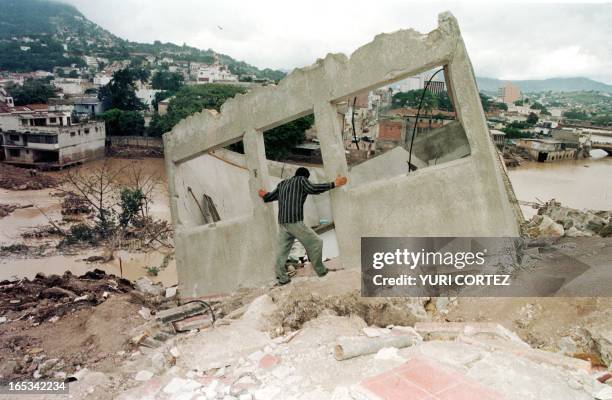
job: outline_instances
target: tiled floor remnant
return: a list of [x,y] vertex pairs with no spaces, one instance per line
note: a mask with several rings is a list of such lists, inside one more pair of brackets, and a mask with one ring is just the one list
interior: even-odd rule
[[493,390],[488,388],[460,373],[432,361],[421,358],[414,358],[401,366],[365,380],[360,385],[376,398],[383,400],[503,400],[502,396]]

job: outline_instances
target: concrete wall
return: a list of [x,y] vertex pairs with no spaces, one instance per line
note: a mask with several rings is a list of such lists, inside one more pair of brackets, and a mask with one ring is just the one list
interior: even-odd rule
[[[181,297],[188,298],[231,291],[243,286],[255,286],[272,280],[277,228],[274,207],[261,201],[256,190],[262,187],[272,190],[273,182],[266,159],[262,132],[314,111],[324,165],[325,181],[349,173],[336,103],[356,94],[412,76],[436,66],[444,66],[449,92],[469,145],[469,156],[407,174],[358,185],[351,183],[330,193],[331,203],[341,261],[346,268],[359,267],[361,236],[517,236],[520,227],[510,204],[511,195],[503,184],[501,165],[488,132],[472,68],[455,19],[450,13],[439,15],[439,27],[426,35],[412,30],[403,30],[390,34],[380,34],[370,43],[356,50],[349,58],[341,54],[330,54],[309,67],[295,70],[277,86],[260,87],[226,102],[217,116],[206,110],[182,121],[164,136],[166,161],[172,216],[176,231],[176,255]],[[209,225],[195,225],[180,209],[189,201],[185,189],[176,183],[188,177],[185,165],[211,151],[242,139],[245,147],[248,189],[244,195],[251,201],[252,209],[243,216]]]

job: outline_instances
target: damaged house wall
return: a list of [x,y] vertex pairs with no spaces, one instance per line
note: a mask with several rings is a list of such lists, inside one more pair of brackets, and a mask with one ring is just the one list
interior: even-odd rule
[[[311,66],[295,70],[276,86],[259,87],[227,101],[218,115],[205,110],[182,121],[164,136],[166,164],[172,216],[176,231],[176,259],[182,298],[189,298],[231,291],[243,286],[256,286],[272,280],[277,229],[275,207],[262,202],[256,193],[259,188],[273,189],[275,182],[265,155],[263,132],[299,117],[314,113],[324,166],[322,180],[331,180],[340,174],[349,176],[349,185],[329,192],[342,265],[350,269],[360,266],[360,239],[364,236],[518,236],[519,224],[510,202],[511,194],[504,184],[501,166],[488,132],[472,68],[455,18],[449,13],[439,14],[439,27],[427,34],[406,30],[379,35],[370,43],[356,50],[349,58],[341,54],[329,54]],[[470,150],[459,149],[459,158],[442,164],[431,165],[403,175],[373,180],[367,178],[367,161],[363,164],[359,186],[352,184],[346,159],[337,103],[357,94],[425,71],[443,65],[450,95]],[[187,212],[188,203],[193,201],[185,186],[190,186],[198,196],[217,185],[241,198],[229,201],[241,212],[229,212],[216,223],[204,224],[195,211]],[[242,140],[245,151],[243,176],[236,181],[231,180],[231,170],[218,173],[205,185],[202,179],[210,161],[198,161],[211,156],[210,152]]]

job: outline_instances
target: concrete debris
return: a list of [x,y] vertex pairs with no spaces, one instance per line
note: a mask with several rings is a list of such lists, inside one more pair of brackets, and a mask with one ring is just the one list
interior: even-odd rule
[[383,360],[404,361],[405,359],[399,355],[399,349],[394,347],[384,347],[377,352],[374,358],[377,360]]
[[371,338],[375,337],[379,337],[383,335],[389,334],[391,332],[390,330],[385,328],[369,327],[365,327],[364,329],[363,327],[363,332],[366,336]]
[[206,306],[198,302],[189,303],[176,307],[166,310],[160,311],[155,315],[155,319],[163,323],[169,323],[185,319],[185,318],[205,313],[207,310]]
[[178,321],[174,321],[172,324],[177,332],[185,332],[190,331],[196,329],[204,329],[212,326],[212,320],[209,315],[200,315],[191,317]]
[[392,336],[376,337],[342,337],[338,339],[338,342],[334,348],[334,355],[336,359],[340,361],[345,360],[363,355],[373,354],[386,347],[391,347],[402,348],[410,346],[418,342],[418,341],[413,335],[390,335]]
[[152,372],[145,370],[141,370],[136,374],[134,379],[137,381],[147,381],[151,379],[154,375]]
[[149,308],[145,307],[141,307],[141,308],[138,313],[144,320],[149,320],[151,317],[151,311]]
[[14,282],[6,281],[0,282],[0,304],[8,304],[3,317],[7,320],[22,319],[28,319],[33,323],[41,323],[45,321],[56,322],[64,315],[77,309],[97,306],[107,300],[102,293],[109,291],[116,293],[125,293],[133,290],[130,282],[112,275],[108,275],[103,271],[96,269],[78,277],[68,271],[61,276],[57,275],[46,276],[40,272],[33,280],[24,279]]
[[533,238],[542,237],[559,237],[563,236],[574,237],[585,237],[598,236],[605,237],[612,236],[612,211],[579,210],[563,206],[558,202],[553,199],[538,208],[538,212],[525,226],[525,230],[528,235]]
[[448,340],[455,339],[461,335],[468,336],[475,336],[496,337],[502,339],[511,341],[523,347],[529,347],[529,345],[522,341],[517,335],[500,325],[495,323],[489,323],[471,322],[467,323],[459,322],[449,322],[445,323],[431,322],[420,322],[415,324],[414,328],[417,333],[423,336],[424,340]]

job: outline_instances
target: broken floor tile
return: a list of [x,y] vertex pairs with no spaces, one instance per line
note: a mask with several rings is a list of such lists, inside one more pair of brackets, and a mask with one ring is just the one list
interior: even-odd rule
[[365,380],[359,384],[373,398],[387,400],[471,400],[501,400],[503,396],[460,373],[432,361],[421,358],[414,358],[401,366]]

